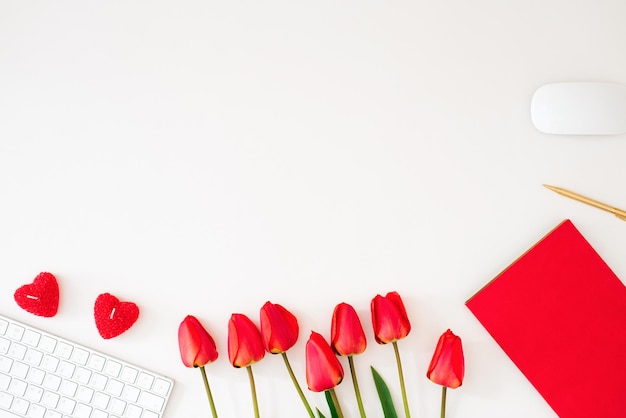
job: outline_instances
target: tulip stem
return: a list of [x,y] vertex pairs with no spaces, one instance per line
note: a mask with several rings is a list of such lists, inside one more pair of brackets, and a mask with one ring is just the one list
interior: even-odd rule
[[353,355],[349,355],[348,360],[352,378],[355,393],[360,414],[361,418],[365,418],[366,417],[363,405],[359,387],[357,379],[355,367],[354,366]]
[[329,389],[328,388],[328,393],[329,393],[334,403],[338,418],[344,418],[343,413],[339,403],[338,398],[333,388]]
[[208,398],[213,418],[217,418],[217,414],[213,398],[204,366],[200,366],[200,369]]
[[392,342],[396,359],[397,366],[399,378],[400,383],[404,409],[406,418],[410,418],[410,414],[406,392],[404,379],[401,362],[400,355],[397,344],[397,340]]
[[292,381],[308,413],[311,418],[316,418],[309,404],[304,395],[303,391],[298,383],[287,356],[286,352],[282,352],[281,354]]
[[253,405],[254,409],[255,418],[260,418],[258,405],[255,385],[254,378],[251,365],[250,365],[246,367],[248,374],[249,379],[252,398]]
[[441,407],[441,411],[440,418],[445,418],[446,402],[447,387],[446,386],[442,386],[442,390]]

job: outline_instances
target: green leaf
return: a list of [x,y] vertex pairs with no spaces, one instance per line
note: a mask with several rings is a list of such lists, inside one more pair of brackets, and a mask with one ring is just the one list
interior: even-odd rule
[[374,381],[379,397],[385,418],[398,418],[397,413],[388,387],[385,382],[377,371],[371,366],[371,369]]
[[329,407],[331,415],[331,418],[338,418],[338,414],[330,392],[331,391],[326,390],[325,393],[325,397]]
[[321,418],[326,418],[321,412],[318,408],[316,408],[317,414],[318,412],[318,417]]

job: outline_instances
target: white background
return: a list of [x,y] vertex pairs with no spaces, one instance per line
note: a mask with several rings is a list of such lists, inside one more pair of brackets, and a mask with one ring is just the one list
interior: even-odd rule
[[[563,219],[570,218],[617,274],[626,278],[626,224],[608,214],[549,192],[542,183],[558,185],[626,209],[624,186],[626,137],[546,136],[533,128],[528,111],[532,93],[542,84],[560,81],[602,81],[626,83],[626,2],[621,0],[411,1],[105,1],[0,1],[0,308],[3,313],[171,376],[177,382],[166,417],[210,417],[199,371],[182,366],[176,336],[179,323],[188,314],[196,315],[216,339],[221,357],[207,369],[221,417],[251,417],[252,411],[246,372],[229,365],[226,348],[228,319],[233,312],[245,313],[258,322],[258,310],[266,300],[285,305],[300,319],[300,339],[288,355],[304,388],[304,345],[312,329],[328,337],[333,306],[343,301],[353,304],[361,317],[370,343],[365,353],[355,359],[369,417],[381,416],[368,368],[373,364],[386,379],[402,410],[392,347],[374,343],[368,305],[375,294],[396,290],[404,297],[414,330],[399,344],[413,416],[438,417],[440,389],[424,376],[438,337],[449,327],[464,340],[467,376],[462,387],[448,394],[449,417],[555,417],[554,413],[463,305],[469,297]],[[268,356],[254,367],[262,417],[307,416],[279,357]],[[137,324],[119,337],[104,341],[96,331],[92,314],[94,299],[103,291],[137,303],[142,311]],[[60,312],[53,318],[40,318],[22,311],[13,300],[13,291],[43,270],[57,275],[61,289]],[[349,374],[336,390],[347,417],[358,416]],[[311,403],[327,410],[322,396],[304,389]]]

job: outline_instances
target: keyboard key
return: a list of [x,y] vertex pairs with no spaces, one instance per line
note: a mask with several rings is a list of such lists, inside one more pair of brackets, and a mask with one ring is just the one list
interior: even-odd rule
[[76,405],[73,416],[75,418],[89,418],[91,414],[93,408],[87,405],[78,403],[80,404]]
[[12,367],[13,361],[12,359],[4,356],[0,355],[0,372],[9,373]]
[[148,392],[142,392],[139,397],[138,401],[139,405],[140,405],[146,409],[149,409],[153,411],[160,412],[164,404],[164,400],[162,397],[152,394]]
[[7,332],[4,334],[10,339],[14,341],[21,341],[25,328],[14,323],[10,323],[8,327]]
[[20,397],[24,396],[27,387],[27,383],[21,380],[13,378],[11,382],[8,389],[8,392],[16,396]]
[[8,355],[14,359],[21,360],[23,360],[27,350],[27,347],[21,344],[15,343],[13,343],[9,349]]
[[124,384],[120,381],[114,379],[110,379],[108,384],[105,390],[107,393],[115,397],[117,397],[121,396],[122,391],[124,387]]
[[31,404],[27,415],[28,418],[44,418],[44,413],[45,415],[46,409],[45,408],[39,405],[35,404]]
[[6,392],[0,392],[0,408],[7,409],[9,409],[13,401],[14,397],[10,394]]
[[56,393],[48,391],[45,391],[42,398],[41,403],[46,406],[50,408],[56,408],[58,404],[61,396]]
[[114,398],[116,399],[112,399],[110,406],[110,412],[113,414],[121,416],[126,408],[126,402],[125,402],[120,399]]
[[111,398],[110,396],[106,394],[101,392],[96,392],[91,403],[97,408],[104,409],[106,409],[109,403]]
[[105,412],[101,410],[97,410],[97,409],[93,411],[91,417],[89,418],[109,418],[109,415]]
[[89,356],[89,352],[85,350],[79,348],[75,348],[72,353],[71,360],[75,363],[85,366],[87,363]]
[[62,395],[64,395],[68,397],[74,397],[76,393],[78,386],[78,384],[72,381],[68,380],[63,380],[60,386],[59,391]]
[[43,353],[40,351],[36,350],[32,348],[29,348],[26,353],[24,360],[28,363],[35,366],[39,366],[41,362],[43,357]]
[[43,386],[48,389],[52,391],[58,391],[62,380],[60,377],[52,374],[47,374],[44,379]]
[[145,373],[141,372],[143,373],[140,373],[137,381],[137,385],[144,389],[150,389],[154,380],[154,377]]
[[136,369],[129,367],[124,367],[121,374],[120,378],[124,381],[130,383],[135,383],[136,379],[138,375],[138,371]]
[[171,386],[169,382],[163,379],[158,378],[156,380],[153,388],[154,392],[162,396],[166,396],[169,392]]
[[76,406],[76,401],[72,399],[70,399],[66,397],[61,397],[60,401],[58,405],[58,410],[63,413],[69,415],[73,414],[74,410]]
[[126,385],[122,393],[122,398],[132,403],[137,402],[138,396],[139,398],[140,389],[137,388],[129,385]]
[[41,388],[37,386],[32,385],[28,385],[28,387],[25,394],[25,398],[26,398],[31,401],[37,403],[41,401],[43,394],[44,390]]
[[47,353],[53,353],[56,347],[56,340],[48,336],[44,335],[40,340],[40,342],[38,346],[38,348]]
[[78,367],[78,368],[74,376],[75,379],[80,383],[86,385],[90,381],[91,377],[91,371],[82,367]]
[[4,335],[5,334],[9,324],[8,321],[5,320],[0,318],[0,335]]
[[57,369],[60,362],[59,358],[46,354],[43,358],[41,363],[41,367],[45,370],[51,372],[55,372]]
[[45,376],[45,372],[43,370],[33,367],[31,367],[28,374],[26,378],[27,381],[36,385],[41,385],[43,381]]
[[26,330],[21,341],[28,345],[32,347],[37,347],[39,343],[41,336],[39,333],[29,329],[30,330]]
[[74,374],[76,367],[75,365],[67,361],[63,360],[59,362],[59,365],[57,371],[59,375],[65,378],[71,378]]
[[27,400],[19,398],[15,398],[11,405],[10,411],[18,414],[25,415],[27,411],[30,404]]
[[142,409],[139,407],[135,405],[128,405],[128,407],[126,411],[125,418],[140,418],[142,413]]
[[5,391],[9,386],[10,380],[11,382],[11,377],[5,374],[1,373],[0,374],[0,391]]
[[122,365],[116,361],[108,360],[106,364],[104,369],[104,373],[110,376],[115,378],[119,377],[120,372],[122,367]]
[[0,354],[7,354],[11,343],[9,339],[3,338],[0,337]]
[[101,374],[97,373],[93,373],[92,377],[90,380],[89,385],[97,390],[102,391],[106,386],[107,381],[107,377]]
[[28,373],[29,366],[24,363],[17,361],[15,361],[12,367],[10,372],[12,375],[21,379],[25,379]]
[[85,386],[81,386],[77,389],[76,398],[76,399],[84,403],[90,403],[94,395],[95,391],[91,388]]
[[60,341],[57,345],[55,350],[55,354],[64,359],[68,359],[70,358],[72,353],[73,347],[67,343]]
[[94,354],[92,354],[89,358],[88,363],[88,367],[93,370],[98,371],[102,371],[104,367],[105,362],[104,358],[98,355]]

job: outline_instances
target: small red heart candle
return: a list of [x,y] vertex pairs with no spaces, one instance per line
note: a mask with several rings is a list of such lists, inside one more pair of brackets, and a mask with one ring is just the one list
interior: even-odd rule
[[23,285],[15,291],[14,298],[17,304],[23,309],[38,316],[49,317],[55,316],[58,310],[59,300],[59,290],[58,283],[54,275],[47,272],[43,272],[36,276],[32,283]]
[[139,315],[139,308],[134,302],[122,302],[116,297],[108,293],[104,293],[99,295],[95,301],[94,310],[95,323],[99,333],[104,339],[109,339],[118,336],[130,328],[136,321]]

